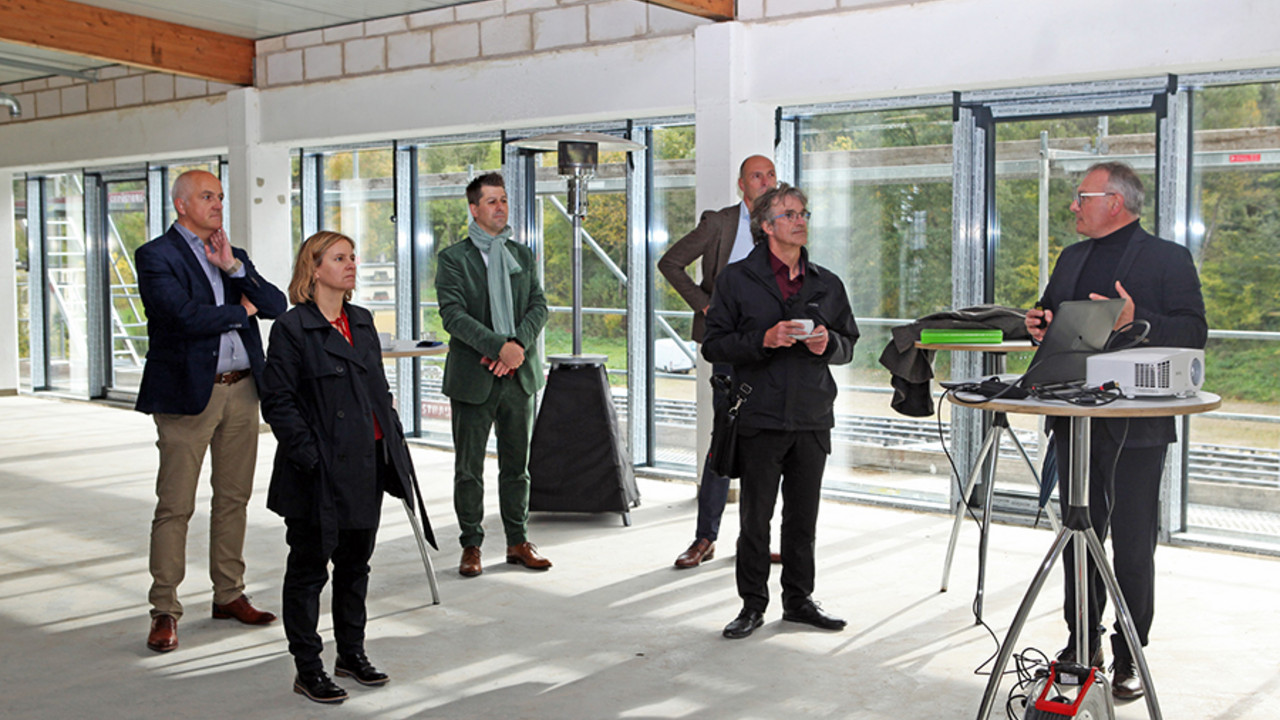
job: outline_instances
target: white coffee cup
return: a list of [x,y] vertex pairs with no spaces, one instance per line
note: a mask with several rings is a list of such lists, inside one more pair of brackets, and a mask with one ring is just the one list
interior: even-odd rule
[[391,349],[394,345],[391,332],[380,332],[379,335],[380,344],[382,349],[387,350]]
[[793,319],[789,322],[801,324],[803,327],[801,331],[792,333],[792,337],[801,337],[806,336],[812,333],[814,328],[814,320],[806,318],[802,319]]

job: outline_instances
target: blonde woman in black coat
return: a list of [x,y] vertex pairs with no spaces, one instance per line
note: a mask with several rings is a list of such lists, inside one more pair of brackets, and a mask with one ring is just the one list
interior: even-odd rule
[[274,322],[263,380],[262,412],[278,441],[267,505],[285,519],[289,551],[282,595],[284,627],[297,670],[294,691],[320,703],[341,703],[348,695],[326,674],[321,656],[323,645],[317,630],[321,593],[333,564],[332,615],[337,653],[334,673],[370,687],[385,684],[390,679],[369,662],[364,647],[369,560],[374,548],[384,492],[403,498],[417,497],[425,533],[434,548],[435,542],[422,506],[401,425],[393,407],[383,367],[379,340],[369,311],[349,303],[356,280],[354,242],[340,233],[322,231],[308,238],[298,253],[288,295],[295,307]]

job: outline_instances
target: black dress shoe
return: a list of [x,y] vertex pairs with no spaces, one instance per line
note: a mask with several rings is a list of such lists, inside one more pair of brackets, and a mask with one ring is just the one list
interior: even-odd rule
[[807,598],[803,603],[790,610],[784,611],[783,620],[808,624],[826,630],[839,631],[844,629],[847,624],[845,620],[831,615],[822,610],[817,603]]
[[337,704],[343,702],[348,696],[345,690],[335,684],[323,670],[300,672],[296,675],[293,689],[295,693],[301,694],[315,702],[327,704]]
[[747,637],[763,624],[762,612],[753,610],[743,609],[736,618],[723,629],[723,636],[730,639],[739,639]]
[[[1075,644],[1072,644],[1058,652],[1056,656],[1056,661],[1061,664],[1073,664],[1077,662]],[[1100,644],[1092,649],[1090,666],[1100,669],[1104,668],[1104,657]]]
[[389,680],[389,676],[379,671],[374,667],[363,653],[346,656],[340,654],[335,663],[335,675],[342,677],[349,677],[366,686],[378,686],[386,684]]
[[1112,687],[1113,696],[1119,700],[1134,700],[1144,696],[1145,690],[1133,659],[1117,657],[1113,664]]

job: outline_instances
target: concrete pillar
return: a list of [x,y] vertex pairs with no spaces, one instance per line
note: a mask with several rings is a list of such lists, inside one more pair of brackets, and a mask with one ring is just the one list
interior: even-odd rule
[[0,256],[0,396],[17,394],[19,379],[17,297],[15,260],[16,256],[15,245],[16,229],[14,223],[15,200],[13,193],[13,173],[0,170],[0,248],[4,249]]
[[[751,27],[741,23],[729,22],[702,26],[695,31],[696,200],[699,211],[724,207],[740,200],[737,184],[738,169],[742,159],[754,154],[773,156],[775,107],[751,101],[746,58],[751,57]],[[709,385],[710,367],[699,355],[697,369],[697,431],[697,471],[700,475],[709,443],[712,424],[711,390]]]
[[246,249],[261,275],[285,292],[292,273],[293,258],[290,199],[292,176],[290,153],[287,147],[262,144],[261,133],[259,91],[253,88],[240,88],[227,93],[229,179],[227,185],[229,216],[227,230],[233,244]]

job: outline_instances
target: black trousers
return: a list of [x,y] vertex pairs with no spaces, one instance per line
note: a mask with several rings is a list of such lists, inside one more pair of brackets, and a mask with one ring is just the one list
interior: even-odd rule
[[[1150,447],[1119,447],[1108,431],[1095,423],[1091,431],[1089,490],[1089,511],[1091,523],[1101,542],[1111,535],[1112,563],[1119,586],[1132,616],[1141,644],[1146,647],[1154,615],[1155,552],[1158,538],[1159,492],[1167,444]],[[1096,647],[1104,630],[1100,619],[1107,602],[1106,587],[1092,560],[1088,564],[1089,595],[1088,600],[1089,648]],[[1070,647],[1075,643],[1075,597],[1074,552],[1070,542],[1064,552],[1065,599],[1064,614],[1070,633]],[[1054,446],[1058,465],[1061,506],[1065,517],[1069,482],[1070,433],[1055,433]],[[1114,626],[1117,636],[1113,641],[1113,652],[1124,657],[1129,657],[1118,619]]]
[[782,599],[784,609],[791,609],[810,597],[814,589],[816,524],[820,501],[822,479],[830,447],[830,431],[748,431],[738,441],[738,460],[742,469],[740,503],[740,533],[737,544],[736,575],[738,592],[746,609],[763,613],[769,602],[768,582],[770,571],[770,525],[780,487],[783,500],[780,550],[782,559]]

